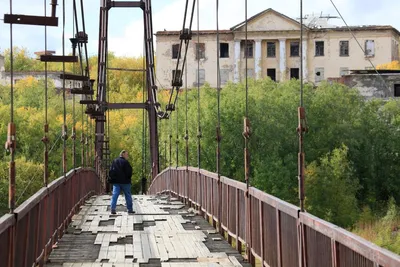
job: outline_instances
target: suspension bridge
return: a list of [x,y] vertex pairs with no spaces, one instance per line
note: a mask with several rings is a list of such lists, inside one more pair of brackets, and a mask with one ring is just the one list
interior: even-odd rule
[[[64,71],[60,78],[64,81],[62,95],[64,104],[62,133],[63,147],[62,159],[63,175],[50,183],[48,174],[49,146],[47,112],[47,102],[44,129],[44,171],[43,188],[17,207],[15,199],[15,154],[18,150],[17,139],[17,126],[14,121],[13,81],[10,86],[11,106],[6,147],[10,154],[9,175],[9,213],[0,218],[0,265],[8,267],[37,266],[105,266],[155,266],[159,267],[208,266],[260,266],[283,267],[301,266],[316,267],[400,267],[400,257],[361,238],[339,227],[315,217],[304,210],[304,159],[303,136],[307,129],[301,88],[297,131],[299,138],[298,171],[299,187],[299,208],[263,192],[251,186],[249,142],[251,138],[251,126],[248,116],[248,88],[246,79],[246,108],[243,125],[245,183],[222,176],[220,172],[220,146],[222,137],[220,119],[220,72],[217,81],[218,111],[216,133],[217,148],[216,173],[201,169],[201,156],[198,152],[198,166],[169,167],[161,171],[159,165],[158,119],[168,119],[175,110],[179,91],[182,86],[189,41],[197,36],[192,30],[194,14],[199,1],[187,0],[184,11],[184,21],[180,36],[179,52],[168,103],[164,109],[158,102],[154,60],[152,14],[151,0],[133,1],[100,0],[100,14],[97,80],[91,79],[87,49],[88,37],[85,27],[83,0],[72,0],[74,35],[71,39],[72,49],[68,56],[65,47],[65,1],[50,0],[51,8],[48,15],[44,2],[45,16],[38,16],[14,14],[10,3],[10,13],[4,15],[4,23],[10,24],[11,70],[11,81],[13,70],[13,29],[21,25],[44,26],[47,38],[47,27],[63,26],[63,44],[62,55],[47,54],[47,40],[44,52],[40,57],[45,66],[46,74],[48,62],[62,62]],[[107,177],[110,162],[109,131],[109,109],[142,109],[147,112],[151,170],[149,181],[143,180],[142,191],[148,194],[133,196],[135,215],[128,215],[124,210],[125,203],[121,199],[115,215],[110,213]],[[143,10],[145,64],[144,75],[146,92],[141,103],[110,103],[108,93],[108,51],[109,11],[115,8],[134,8]],[[80,164],[76,160],[76,128],[72,128],[73,150],[73,170],[67,170],[66,141],[68,137],[65,102],[66,96],[66,81],[72,81],[71,94],[81,96],[80,103],[86,107],[85,113],[93,126],[93,141],[89,133],[81,136],[82,147]],[[79,67],[74,74],[65,73],[65,64],[78,63]],[[197,139],[200,152],[202,132],[199,123]],[[187,159],[188,155],[188,131],[186,126],[185,138]],[[62,23],[57,17],[58,9],[62,9],[63,17]],[[218,39],[218,1],[216,1],[217,27],[217,43]],[[246,0],[245,21],[247,43],[247,2]],[[47,76],[45,87],[47,101]]]

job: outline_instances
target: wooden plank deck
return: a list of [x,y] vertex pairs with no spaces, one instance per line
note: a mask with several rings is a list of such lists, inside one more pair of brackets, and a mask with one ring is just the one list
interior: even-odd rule
[[[74,217],[67,232],[58,243],[58,248],[54,249],[46,266],[53,267],[123,267],[131,266],[138,267],[236,267],[241,266],[248,267],[252,265],[245,263],[240,254],[234,249],[217,233],[213,231],[213,227],[200,216],[193,213],[192,209],[188,210],[182,202],[165,196],[133,196],[135,215],[127,215],[125,201],[123,196],[119,197],[116,215],[111,215],[109,207],[111,196],[104,195],[90,198]],[[214,239],[220,236],[222,240]]]

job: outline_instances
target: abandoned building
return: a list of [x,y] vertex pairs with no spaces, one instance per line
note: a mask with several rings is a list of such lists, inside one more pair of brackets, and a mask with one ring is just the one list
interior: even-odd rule
[[[17,84],[21,80],[31,77],[36,78],[34,79],[40,80],[45,79],[45,71],[13,71],[13,84]],[[63,80],[59,77],[62,72],[56,71],[48,71],[47,76],[48,80],[53,82],[57,92],[62,92],[63,84]],[[0,55],[0,84],[6,85],[11,83],[11,73],[5,70],[5,61],[4,56]],[[67,94],[68,98],[70,90],[73,86],[70,81],[66,81],[65,85]]]
[[360,93],[362,95],[368,99],[377,98],[382,98],[386,99],[396,97],[400,97],[400,70],[353,70],[348,74],[344,75],[339,78],[328,78],[329,82],[336,82],[341,83],[351,88],[357,89]]
[[[248,19],[248,42],[245,48],[245,22],[240,23],[228,30],[220,30],[220,45],[219,50],[221,82],[222,86],[229,81],[238,82],[244,79],[245,71],[245,54],[248,59],[248,76],[255,79],[269,77],[273,80],[282,81],[300,77],[300,60],[303,60],[303,73],[305,81],[316,84],[328,78],[336,78],[349,74],[349,70],[360,69],[370,69],[370,59],[375,66],[399,59],[399,31],[391,26],[354,26],[350,27],[357,40],[353,38],[347,27],[339,27],[328,24],[329,18],[314,16],[307,16],[304,22],[303,45],[303,59],[300,58],[300,23],[296,20],[288,17],[272,9],[267,9]],[[216,87],[217,81],[217,46],[215,30],[203,30],[198,33],[194,30],[187,57],[187,86],[192,87],[208,82],[212,87]],[[156,35],[156,49],[157,63],[156,68],[158,87],[163,88],[170,88],[173,72],[175,68],[179,49],[179,31],[158,31]],[[197,56],[200,60],[200,68],[197,72]],[[363,46],[364,52],[360,49],[357,41]],[[196,42],[199,34],[200,41]],[[185,84],[185,73],[183,83]]]

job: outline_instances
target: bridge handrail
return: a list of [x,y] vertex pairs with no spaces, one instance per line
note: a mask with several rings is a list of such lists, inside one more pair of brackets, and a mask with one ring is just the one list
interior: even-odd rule
[[63,176],[50,183],[47,187],[43,187],[19,206],[15,210],[13,214],[6,214],[0,218],[0,263],[10,267],[31,266],[35,264],[43,265],[51,251],[53,246],[62,235],[69,223],[73,215],[78,209],[81,203],[96,192],[100,192],[101,185],[94,169],[88,168],[76,168],[67,173],[66,177]]
[[198,207],[204,214],[206,218],[212,218],[215,227],[220,221],[222,231],[228,233],[228,241],[236,238],[236,247],[240,252],[242,243],[249,243],[250,261],[254,262],[254,258],[258,258],[267,266],[347,266],[362,267],[371,266],[394,267],[400,266],[400,256],[355,235],[348,231],[305,212],[300,212],[299,208],[293,205],[253,187],[249,187],[249,198],[245,196],[246,184],[223,176],[219,186],[217,174],[194,167],[165,168],[153,181],[148,189],[151,194],[170,192],[175,195]]

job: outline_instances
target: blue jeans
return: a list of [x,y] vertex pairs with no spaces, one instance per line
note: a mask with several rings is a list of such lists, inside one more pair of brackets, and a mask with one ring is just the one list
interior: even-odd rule
[[116,209],[117,201],[121,191],[122,190],[124,194],[128,211],[133,211],[132,197],[131,194],[131,184],[113,184],[113,190],[111,202],[111,211],[115,211]]

